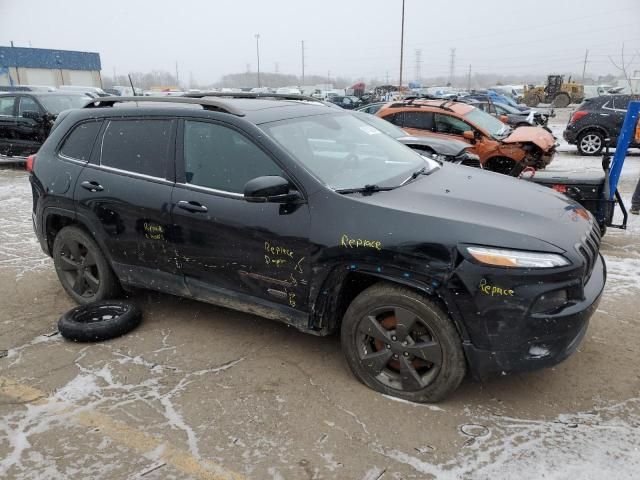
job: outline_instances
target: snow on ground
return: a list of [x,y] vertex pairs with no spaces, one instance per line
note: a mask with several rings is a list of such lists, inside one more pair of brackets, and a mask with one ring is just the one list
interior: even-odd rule
[[0,268],[10,268],[15,270],[18,278],[30,271],[36,271],[51,268],[52,262],[42,251],[33,230],[31,217],[32,203],[31,189],[26,172],[11,168],[1,168],[0,174]]

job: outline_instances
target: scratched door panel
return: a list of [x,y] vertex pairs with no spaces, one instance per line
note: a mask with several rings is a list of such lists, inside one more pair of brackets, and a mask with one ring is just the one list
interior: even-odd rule
[[[307,310],[308,292],[309,213],[307,205],[289,208],[273,203],[251,203],[239,198],[203,192],[189,186],[176,185],[173,193],[172,212],[178,260],[188,285],[194,281],[204,282],[215,288],[221,288],[264,299],[303,311]],[[201,205],[206,211],[193,212],[177,206],[180,201]]]

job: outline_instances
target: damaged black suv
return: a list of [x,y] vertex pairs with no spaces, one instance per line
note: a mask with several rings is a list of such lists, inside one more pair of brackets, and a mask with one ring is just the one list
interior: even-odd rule
[[492,173],[436,161],[422,156],[350,114],[299,96],[238,98],[233,95],[196,98],[103,98],[81,109],[61,113],[48,140],[28,162],[33,193],[33,226],[44,251],[52,257],[62,286],[79,304],[117,296],[121,288],[141,287],[208,302],[282,321],[300,330],[322,336],[339,330],[346,360],[357,378],[373,389],[412,401],[438,401],[454,391],[468,371],[478,378],[494,373],[530,370],[554,365],[575,351],[598,304],[607,272],[599,252],[600,232],[591,215],[572,200],[549,189]]

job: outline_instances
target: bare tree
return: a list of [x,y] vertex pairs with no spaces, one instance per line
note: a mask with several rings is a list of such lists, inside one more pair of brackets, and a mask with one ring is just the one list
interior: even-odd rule
[[637,55],[637,52],[633,55],[629,61],[625,61],[625,55],[624,51],[625,47],[623,42],[622,46],[620,60],[620,64],[616,63],[610,55],[609,59],[615,68],[621,71],[625,79],[629,86],[631,94],[635,93],[633,85],[631,79],[631,74],[627,72],[630,66],[631,66]]

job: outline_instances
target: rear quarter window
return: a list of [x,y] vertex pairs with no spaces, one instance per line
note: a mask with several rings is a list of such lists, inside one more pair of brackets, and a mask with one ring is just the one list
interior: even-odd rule
[[172,156],[172,121],[161,119],[143,120],[125,120],[109,121],[102,139],[100,165],[158,178],[165,178],[167,165]]
[[63,141],[59,150],[59,154],[65,157],[83,161],[88,161],[94,144],[102,123],[101,121],[82,122],[75,126]]

